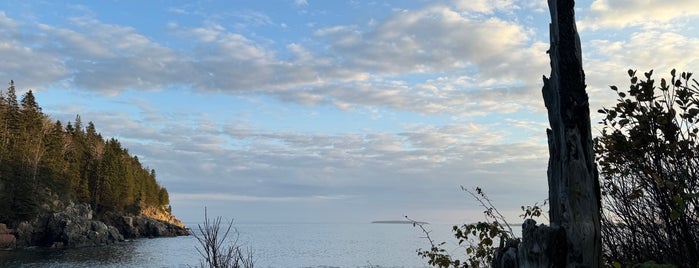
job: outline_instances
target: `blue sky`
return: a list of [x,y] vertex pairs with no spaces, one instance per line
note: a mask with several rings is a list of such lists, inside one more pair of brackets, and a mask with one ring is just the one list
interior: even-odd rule
[[[407,217],[432,222],[455,223],[481,220],[480,206],[458,187],[482,186],[507,216],[515,220],[521,207],[547,198],[546,169],[548,157],[544,132],[548,124],[541,94],[541,77],[550,73],[547,53],[549,13],[545,1],[515,0],[373,1],[294,1],[0,1],[0,81],[13,79],[21,92],[32,89],[45,113],[64,122],[74,120],[76,114],[95,125],[104,136],[117,138],[146,165],[156,170],[161,184],[168,188],[174,213],[185,221],[201,220],[206,205],[211,215],[221,215],[242,222],[362,222]],[[699,2],[695,0],[662,1],[590,0],[577,2],[577,16],[592,112],[615,101],[607,85],[627,86],[626,70],[630,68],[666,75],[671,68],[690,71],[698,69]]]

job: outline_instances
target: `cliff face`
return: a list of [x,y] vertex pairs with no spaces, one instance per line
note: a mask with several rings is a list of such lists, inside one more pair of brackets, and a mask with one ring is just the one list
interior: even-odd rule
[[[135,216],[129,215],[120,215],[113,213],[96,216],[92,208],[86,204],[76,204],[70,203],[60,211],[42,214],[31,220],[17,223],[13,229],[8,229],[5,224],[0,224],[0,248],[9,249],[36,246],[56,248],[67,248],[101,246],[123,241],[127,238],[156,237],[168,237],[189,234],[181,223],[177,225],[142,215]],[[175,216],[169,215],[173,220]]]
[[114,226],[127,238],[156,237],[167,237],[189,235],[188,231],[181,221],[166,211],[159,211],[155,209],[146,209],[147,213],[143,213],[140,215],[123,215],[112,213],[107,213],[103,218],[104,221]]
[[157,220],[165,222],[178,227],[185,228],[184,224],[167,210],[163,207],[158,209],[151,207],[142,210],[141,215],[148,218]]

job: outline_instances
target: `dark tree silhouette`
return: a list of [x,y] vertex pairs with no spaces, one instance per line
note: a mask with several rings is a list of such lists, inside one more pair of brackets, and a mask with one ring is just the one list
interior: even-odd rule
[[646,73],[639,79],[634,70],[629,70],[630,84],[629,90],[622,90],[614,86],[610,88],[618,94],[617,105],[599,110],[603,115],[601,135],[594,142],[601,174],[604,203],[604,241],[606,258],[626,265],[651,260],[664,263],[671,263],[680,267],[697,267],[699,263],[699,149],[699,83],[691,77],[692,73],[678,73],[672,69],[670,80],[661,79],[659,85],[652,77],[652,70]]

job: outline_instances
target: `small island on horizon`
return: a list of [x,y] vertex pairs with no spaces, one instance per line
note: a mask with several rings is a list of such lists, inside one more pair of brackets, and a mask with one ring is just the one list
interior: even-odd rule
[[373,221],[370,223],[375,224],[430,224],[427,222],[416,221],[406,220],[382,220],[378,221]]

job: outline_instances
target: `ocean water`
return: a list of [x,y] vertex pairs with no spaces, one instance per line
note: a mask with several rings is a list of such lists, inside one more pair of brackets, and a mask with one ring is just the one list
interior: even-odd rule
[[[409,224],[235,224],[239,234],[237,243],[252,251],[256,267],[373,267],[403,267],[407,268],[427,267],[427,261],[416,255],[417,248],[429,248],[429,243],[420,229]],[[0,267],[196,267],[201,259],[196,249],[198,244],[195,238],[191,236],[169,238],[140,239],[103,247],[59,250],[41,249],[6,251],[0,251]],[[438,241],[446,241],[451,239],[451,225],[425,225],[428,229],[432,230],[431,237]],[[447,248],[453,247],[455,252],[459,251],[458,247],[447,244]],[[196,224],[187,225],[196,228]]]

